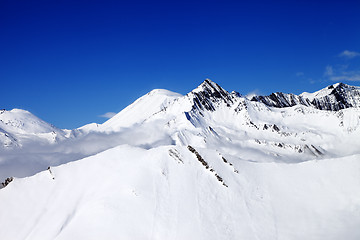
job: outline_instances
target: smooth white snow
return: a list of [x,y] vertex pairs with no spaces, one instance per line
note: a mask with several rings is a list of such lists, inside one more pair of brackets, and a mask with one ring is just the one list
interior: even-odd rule
[[[57,167],[40,173],[32,177],[14,180],[10,185],[0,191],[0,222],[2,227],[0,231],[0,239],[133,239],[359,239],[360,209],[360,166],[359,155],[336,159],[326,159],[295,164],[263,163],[255,163],[230,157],[226,158],[234,167],[224,163],[218,152],[206,149],[197,149],[200,154],[223,179],[229,187],[223,186],[209,170],[205,168],[186,147],[165,146],[146,150],[123,145],[85,159]],[[169,155],[170,150],[177,152],[178,160]]]

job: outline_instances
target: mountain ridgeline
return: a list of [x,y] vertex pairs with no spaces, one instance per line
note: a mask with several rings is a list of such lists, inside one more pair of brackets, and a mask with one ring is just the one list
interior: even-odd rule
[[360,87],[351,86],[341,83],[336,83],[338,84],[331,85],[324,89],[312,94],[305,93],[298,95],[282,93],[283,92],[277,92],[267,96],[254,96],[251,101],[261,102],[270,107],[274,107],[279,108],[295,106],[300,104],[306,106],[313,107],[320,110],[324,110],[337,111],[341,109],[349,108],[353,107],[358,108],[360,107]]
[[22,240],[55,239],[194,239],[199,240],[276,239],[345,239],[360,240],[360,174],[360,88],[340,83],[334,84],[316,92],[297,95],[284,93],[274,93],[268,96],[256,96],[250,99],[236,92],[229,92],[207,78],[197,88],[185,95],[158,88],[141,97],[107,121],[101,124],[92,123],[76,129],[59,129],[24,110],[18,109],[0,111],[0,239]]
[[[301,112],[314,112],[310,109],[333,112],[340,121],[337,125],[346,126],[346,120],[339,111],[347,109],[360,109],[360,87],[352,86],[341,83],[337,83],[313,93],[305,92],[299,95],[288,93],[277,92],[266,96],[255,96],[250,99],[234,91],[230,93],[213,81],[206,79],[196,88],[184,96],[165,90],[157,89],[150,92],[137,100],[115,116],[102,124],[89,124],[77,129],[70,130],[57,128],[50,124],[45,122],[27,111],[19,109],[14,109],[10,111],[0,110],[0,139],[1,147],[5,149],[21,148],[34,142],[51,145],[86,136],[92,133],[111,132],[117,132],[122,129],[137,125],[143,126],[149,120],[161,115],[165,120],[173,115],[174,120],[169,123],[181,120],[181,115],[185,114],[187,120],[195,127],[201,129],[203,136],[208,129],[212,129],[210,134],[218,134],[213,126],[209,126],[215,116],[219,119],[214,124],[221,126],[224,122],[229,121],[262,130],[267,130],[269,126],[276,126],[279,132],[290,132],[291,126],[285,126],[282,120],[285,116],[276,116],[276,109],[285,109],[289,114],[295,107],[303,107]],[[183,144],[191,144],[184,137],[188,132],[184,133],[184,129],[178,129],[180,134]],[[357,122],[352,122],[347,129],[351,131],[357,127]],[[248,131],[240,126],[235,124],[232,130]],[[273,120],[269,120],[269,115],[273,115]],[[268,111],[268,115],[261,114]],[[283,126],[279,125],[279,119]],[[174,135],[169,137],[174,139]]]

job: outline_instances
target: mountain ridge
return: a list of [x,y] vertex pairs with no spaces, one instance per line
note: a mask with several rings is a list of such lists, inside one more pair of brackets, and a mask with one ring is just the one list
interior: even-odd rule
[[[304,239],[359,239],[360,210],[360,176],[357,171],[360,167],[360,108],[354,107],[330,110],[319,109],[311,105],[297,104],[285,107],[272,107],[260,101],[253,101],[235,92],[230,93],[208,79],[185,96],[165,90],[154,90],[141,97],[104,124],[89,124],[74,130],[59,130],[46,123],[44,132],[34,126],[28,128],[39,131],[22,132],[32,121],[12,115],[11,124],[1,133],[16,136],[17,146],[6,146],[0,150],[0,217],[0,239],[57,239],[215,239],[233,240],[240,239],[287,239],[291,240]],[[308,99],[337,99],[332,93],[334,89],[323,89],[312,94],[304,93]],[[357,101],[357,97],[344,100]]]
[[[357,144],[352,139],[358,134],[360,126],[360,107],[350,107],[332,111],[317,108],[311,105],[310,99],[308,105],[297,102],[281,107],[270,106],[277,101],[270,102],[256,101],[247,98],[234,91],[230,93],[210,79],[206,79],[197,87],[185,95],[159,89],[151,91],[138,99],[103,124],[89,124],[73,130],[59,129],[50,124],[45,122],[26,111],[14,110],[23,113],[20,117],[10,111],[3,111],[0,115],[0,179],[28,176],[48,167],[62,164],[95,154],[110,148],[123,144],[128,144],[139,147],[149,148],[168,144],[216,149],[220,152],[234,152],[246,158],[246,152],[256,152],[260,156],[259,161],[287,161],[291,159],[295,162],[327,157],[349,155],[357,153]],[[338,87],[350,91],[343,95],[348,96],[358,91],[360,87],[354,87],[338,83],[311,94],[305,93],[296,96],[308,99],[327,98]],[[30,124],[31,129],[41,129],[36,131],[24,132],[23,128]],[[356,94],[349,102],[356,106],[358,98]],[[14,118],[5,121],[2,117],[5,113]],[[20,171],[10,166],[17,166],[18,163],[24,164]],[[333,145],[339,138],[342,138],[340,146]],[[31,123],[39,123],[39,126],[32,127]],[[23,161],[23,154],[27,155],[27,161]],[[5,124],[9,120],[14,126]],[[23,114],[31,116],[24,119]],[[324,120],[328,122],[325,126]]]
[[[337,111],[342,109],[355,107],[360,108],[360,87],[352,86],[342,83],[335,83],[313,93],[306,92],[296,95],[291,93],[275,92],[269,95],[257,95],[250,97],[250,101],[262,103],[269,107],[281,108],[302,105],[315,108],[321,110]],[[19,129],[18,133],[42,133],[54,131],[58,132],[60,129],[38,118],[28,111],[16,108],[12,110],[2,109],[0,113],[0,123],[4,124],[0,126],[4,131],[8,131],[8,126]],[[230,93],[214,82],[209,79],[205,79],[199,86],[185,95],[193,98],[194,103],[193,107],[194,109],[214,111],[215,107],[210,102],[224,101],[229,107],[234,103],[234,99],[244,98],[242,95],[234,91]],[[12,118],[4,119],[4,115],[15,112],[30,116],[25,120],[32,119],[30,123],[39,123],[34,125],[34,129],[22,129],[25,124],[21,120],[14,119],[18,126],[14,126],[15,123],[11,124]],[[134,103],[139,101],[147,96],[158,95],[158,93],[165,96],[170,96],[174,99],[183,95],[163,89],[154,89],[138,99]],[[109,125],[115,119],[111,118],[102,125]],[[130,103],[129,107],[134,105]],[[85,126],[77,128],[80,129]]]
[[324,110],[337,111],[342,109],[349,108],[353,107],[358,108],[360,107],[360,87],[351,86],[343,83],[336,83],[320,90],[314,93],[304,93],[297,95],[290,93],[288,94],[280,92],[273,93],[267,96],[256,96],[252,97],[251,101],[256,101],[261,102],[267,105],[267,106],[280,108],[285,107],[289,107],[301,104],[305,106],[313,107],[320,110]]

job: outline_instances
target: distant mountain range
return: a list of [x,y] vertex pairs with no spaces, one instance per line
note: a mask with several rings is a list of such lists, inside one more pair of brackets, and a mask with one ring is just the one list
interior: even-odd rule
[[325,110],[336,111],[347,108],[360,108],[360,87],[350,86],[342,83],[338,83],[313,93],[303,93],[299,95],[289,94],[285,94],[280,92],[274,93],[268,96],[255,96],[250,100],[261,102],[271,107],[279,107],[277,108],[288,107],[299,105],[310,106],[320,110]]
[[[242,103],[249,104],[249,100],[256,106],[262,106],[255,103],[263,103],[264,107],[287,108],[297,106],[304,106],[320,110],[326,110],[336,112],[343,109],[352,108],[360,108],[360,87],[351,86],[341,83],[337,83],[313,93],[309,93],[305,92],[299,95],[288,93],[277,92],[266,96],[253,96],[251,100],[234,91],[230,93],[225,90],[207,78],[198,88],[183,97],[179,94],[160,89],[154,90],[137,100],[137,101],[103,124],[91,124],[72,130],[60,129],[42,120],[25,110],[15,109],[9,111],[5,110],[0,110],[0,140],[3,147],[8,148],[21,146],[22,142],[30,140],[32,135],[37,141],[41,139],[49,143],[53,143],[82,134],[94,131],[107,131],[114,128],[122,126],[130,126],[156,113],[161,111],[170,106],[173,102],[182,101],[177,98],[184,98],[191,102],[192,106],[192,111],[215,111],[221,103],[225,103],[227,107],[232,108],[236,105],[241,108]],[[240,109],[236,107],[236,112]],[[133,108],[139,108],[134,111]]]

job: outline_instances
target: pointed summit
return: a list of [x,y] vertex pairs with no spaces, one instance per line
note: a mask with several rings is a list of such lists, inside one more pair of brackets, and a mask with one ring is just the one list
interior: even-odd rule
[[310,99],[312,102],[315,98],[319,98],[326,97],[326,96],[334,94],[335,92],[342,91],[351,90],[352,88],[354,89],[356,88],[340,82],[341,83],[336,83],[326,87],[313,93],[309,93],[305,92],[299,95],[301,96]]
[[232,95],[221,87],[216,83],[207,78],[201,83],[198,87],[188,94],[189,96],[193,95],[194,104],[194,108],[200,109],[201,110],[205,109],[211,111],[215,111],[215,105],[213,104],[221,104],[219,103],[224,102],[229,106],[233,103],[232,96]]
[[197,88],[192,91],[195,92],[203,91],[220,92],[228,92],[225,90],[216,83],[211,80],[208,78],[206,78]]
[[341,82],[334,84],[329,86],[328,89],[335,88],[346,88],[350,87],[350,86]]
[[[343,83],[337,83],[331,86],[334,88],[332,90],[330,85],[327,89],[323,89],[318,92],[317,98],[314,98],[313,103],[318,109],[323,109],[336,111],[342,109],[353,107],[360,107],[360,87],[351,86]],[[321,96],[321,92],[327,93]],[[330,89],[330,93],[327,92],[329,92]]]

